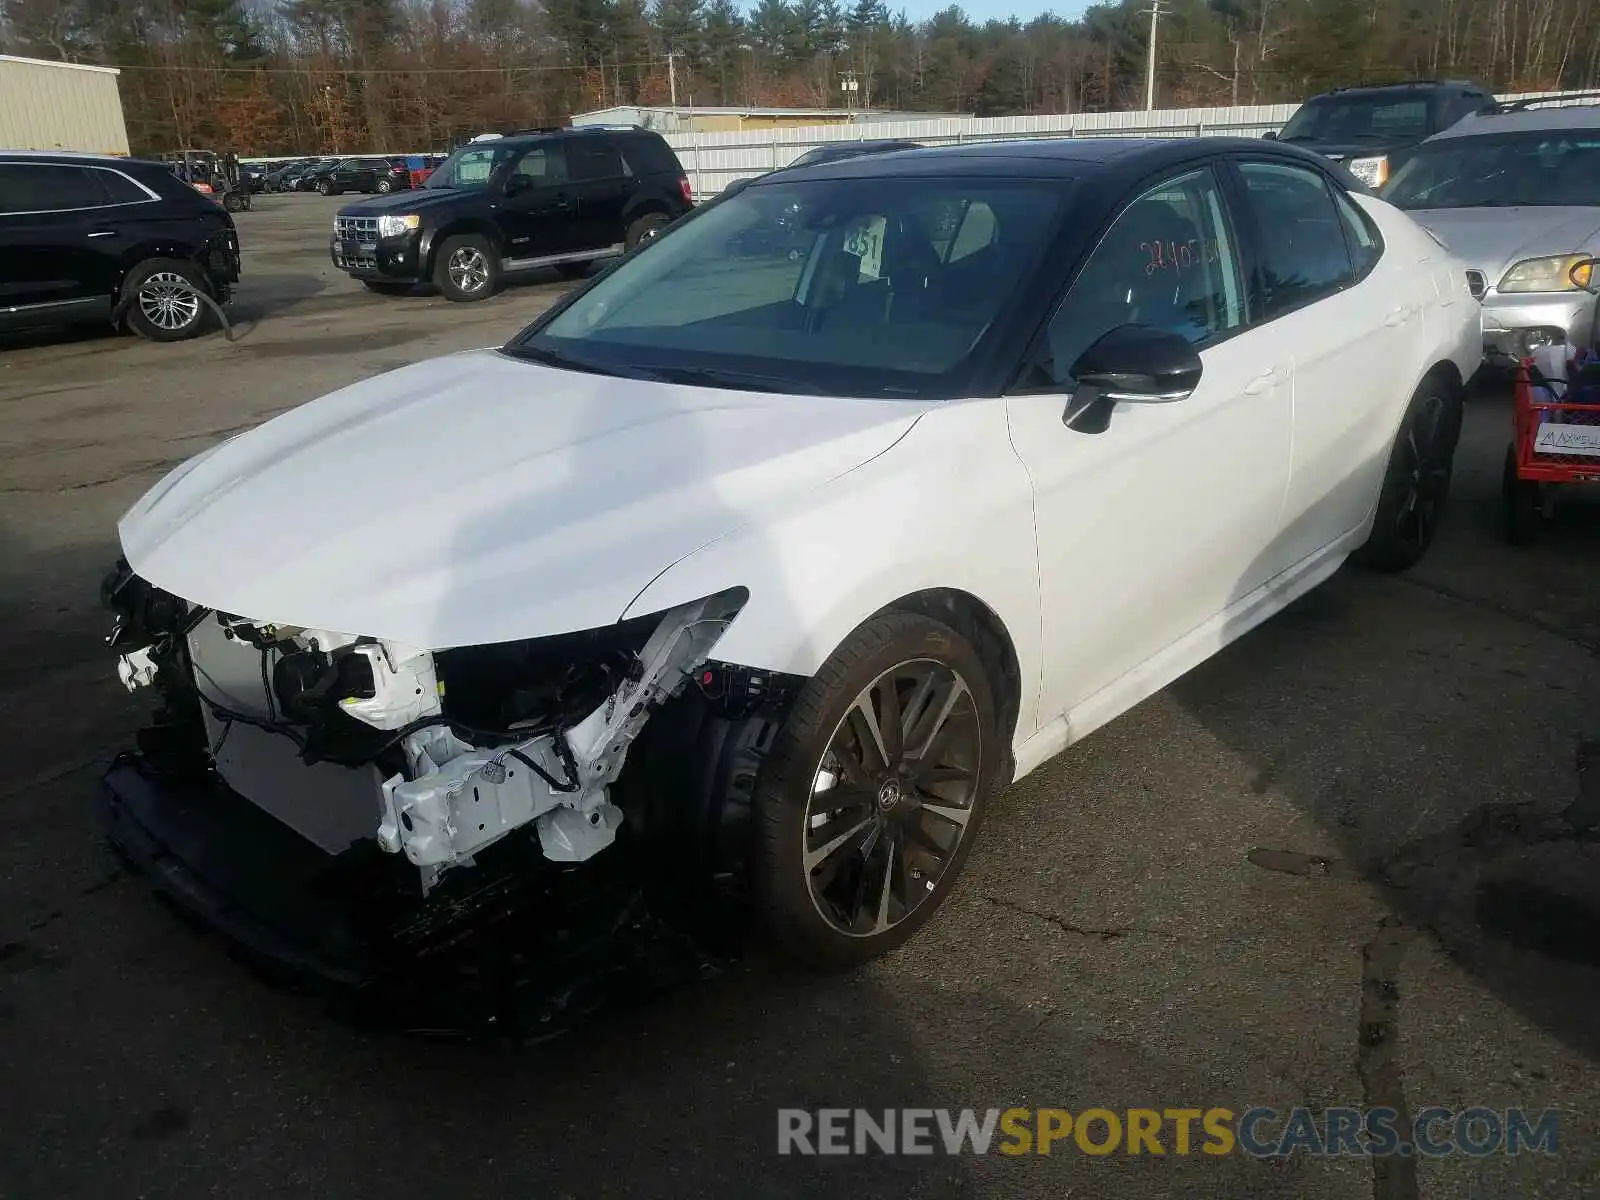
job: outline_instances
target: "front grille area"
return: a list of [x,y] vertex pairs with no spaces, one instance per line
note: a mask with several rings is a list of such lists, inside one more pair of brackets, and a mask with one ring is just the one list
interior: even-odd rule
[[1465,272],[1469,290],[1474,298],[1481,300],[1486,293],[1486,278],[1482,270],[1470,269]]
[[334,232],[340,265],[348,270],[377,271],[376,249],[378,221],[376,217],[356,217],[338,216],[334,222]]

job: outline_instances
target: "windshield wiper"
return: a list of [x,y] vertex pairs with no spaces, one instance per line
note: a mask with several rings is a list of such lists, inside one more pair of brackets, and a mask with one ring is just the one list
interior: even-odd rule
[[664,382],[727,388],[748,391],[789,394],[833,394],[828,391],[805,383],[780,377],[705,367],[671,367],[653,366],[641,371],[641,376]]
[[605,376],[638,379],[649,379],[654,377],[648,373],[609,365],[573,356],[562,351],[525,344],[502,347],[502,352],[512,357],[562,369]]

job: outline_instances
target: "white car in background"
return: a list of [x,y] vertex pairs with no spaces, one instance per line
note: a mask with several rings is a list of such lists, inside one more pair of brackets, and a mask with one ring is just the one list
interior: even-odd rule
[[159,689],[165,714],[106,777],[113,836],[182,903],[266,953],[324,964],[339,950],[455,938],[519,904],[544,928],[565,920],[556,889],[625,874],[730,889],[785,951],[817,964],[857,964],[898,946],[928,919],[953,886],[994,795],[1327,579],[1351,555],[1383,571],[1410,567],[1432,543],[1449,486],[1465,380],[1479,361],[1479,316],[1461,265],[1407,217],[1317,155],[1253,140],[1003,142],[872,156],[777,173],[724,194],[578,290],[502,348],[425,361],[340,390],[214,447],[161,480],[119,524],[124,560],[107,583],[123,680]]
[[1515,102],[1467,119],[1424,142],[1383,191],[1383,196],[1439,236],[1466,265],[1474,294],[1481,298],[1485,352],[1522,358],[1543,345],[1591,346],[1596,342],[1597,318],[1592,261],[1600,252],[1600,98],[1600,94],[1575,104],[1573,97]]

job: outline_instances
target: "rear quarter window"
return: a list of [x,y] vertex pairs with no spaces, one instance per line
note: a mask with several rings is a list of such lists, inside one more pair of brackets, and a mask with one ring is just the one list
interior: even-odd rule
[[622,148],[627,167],[635,174],[654,174],[658,173],[681,174],[681,168],[672,149],[662,138],[649,136],[632,136],[625,139]]
[[1336,188],[1334,194],[1349,251],[1355,282],[1359,282],[1367,277],[1380,261],[1385,248],[1381,235],[1372,219],[1346,194]]

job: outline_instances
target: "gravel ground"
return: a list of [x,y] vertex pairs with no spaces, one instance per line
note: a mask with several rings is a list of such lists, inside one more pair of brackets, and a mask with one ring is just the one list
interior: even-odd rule
[[[324,237],[335,202],[272,196],[238,218],[246,254],[233,334],[169,348],[90,332],[0,344],[0,759],[11,766],[0,786],[0,1195],[41,1197],[331,1195],[1074,1197],[1575,1197],[1599,1190],[1600,873],[1578,830],[1600,819],[1600,500],[1573,503],[1541,545],[1513,552],[1497,539],[1498,474],[1509,420],[1503,395],[1471,402],[1450,521],[1429,561],[1399,579],[1349,572],[999,797],[961,886],[937,921],[905,950],[849,978],[803,979],[760,960],[548,1046],[511,1053],[360,1032],[258,979],[124,875],[98,836],[92,802],[98,773],[140,715],[115,682],[95,593],[120,513],[166,469],[217,440],[343,384],[434,354],[501,342],[561,292],[542,279],[475,306],[371,296],[328,265]],[[775,1152],[778,1107],[1288,1107],[1294,1104],[1562,1108],[1559,1154],[1511,1159],[1256,1161],[1239,1155],[1087,1156],[1063,1142],[1051,1156],[780,1158]]]

